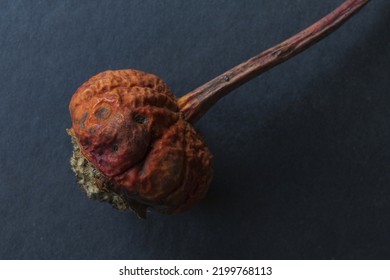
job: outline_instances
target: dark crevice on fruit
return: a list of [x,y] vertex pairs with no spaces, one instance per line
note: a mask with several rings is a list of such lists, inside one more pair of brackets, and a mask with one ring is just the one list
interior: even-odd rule
[[114,153],[118,151],[119,149],[119,145],[118,144],[114,144],[112,147],[112,150]]
[[135,115],[133,118],[133,119],[136,123],[143,124],[147,123],[147,118],[145,116],[139,115]]

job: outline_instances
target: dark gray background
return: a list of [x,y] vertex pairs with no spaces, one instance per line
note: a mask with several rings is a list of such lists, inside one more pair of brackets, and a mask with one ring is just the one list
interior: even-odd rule
[[194,209],[183,214],[168,217],[153,211],[145,222],[129,212],[118,212],[109,205],[89,200],[78,187],[69,165],[72,144],[64,129],[71,127],[68,105],[73,92],[92,75],[107,69],[133,68],[156,74],[166,81],[176,95],[180,96],[226,70],[283,40],[311,24],[340,4],[341,0],[318,1],[306,0],[200,1],[32,1],[2,0],[0,4],[0,128],[0,259],[215,259],[355,259],[390,258],[390,80],[390,2],[386,0],[373,1],[335,33],[309,50],[238,89],[218,103],[196,126],[204,136],[215,158],[215,175],[206,199]]

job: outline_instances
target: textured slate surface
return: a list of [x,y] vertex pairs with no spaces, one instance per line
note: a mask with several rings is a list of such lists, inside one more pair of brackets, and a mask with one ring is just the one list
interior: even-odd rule
[[206,199],[192,211],[176,216],[166,216],[152,212],[146,221],[140,220],[131,213],[117,212],[108,205],[88,200],[78,187],[68,163],[71,152],[70,140],[64,130],[70,126],[68,104],[72,94],[90,76],[107,69],[133,68],[156,74],[165,80],[176,95],[180,96],[224,71],[275,44],[307,26],[340,4],[341,0],[317,1],[304,0],[192,1],[26,1],[0,1],[0,214],[0,259],[259,259],[357,259],[390,258],[390,93],[390,1],[384,0],[372,1],[367,7],[334,34],[304,53],[245,85],[218,103],[197,125],[215,156],[215,176]]

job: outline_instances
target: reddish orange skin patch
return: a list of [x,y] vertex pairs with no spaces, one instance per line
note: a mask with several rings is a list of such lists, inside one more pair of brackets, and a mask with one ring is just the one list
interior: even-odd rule
[[79,142],[83,155],[106,176],[115,182],[120,189],[131,199],[135,199],[163,212],[170,213],[181,212],[191,208],[199,202],[205,195],[212,177],[212,156],[204,141],[191,125],[184,120],[178,108],[177,100],[163,81],[154,75],[134,70],[104,71],[94,76],[86,82],[76,91],[71,100],[69,108],[72,120],[72,133]]

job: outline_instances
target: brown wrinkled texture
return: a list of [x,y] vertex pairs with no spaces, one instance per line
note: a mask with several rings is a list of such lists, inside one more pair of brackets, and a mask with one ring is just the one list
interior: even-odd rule
[[72,120],[71,134],[75,137],[85,158],[105,176],[116,184],[112,191],[125,192],[127,197],[142,203],[159,211],[167,213],[175,213],[184,211],[192,207],[203,198],[206,193],[212,177],[212,156],[203,140],[191,125],[183,119],[178,107],[176,99],[163,81],[154,75],[134,70],[104,71],[91,78],[80,87],[73,96],[69,107]]

